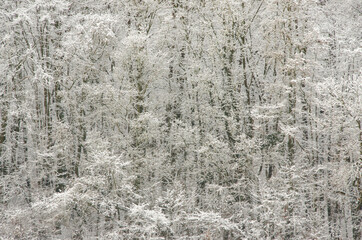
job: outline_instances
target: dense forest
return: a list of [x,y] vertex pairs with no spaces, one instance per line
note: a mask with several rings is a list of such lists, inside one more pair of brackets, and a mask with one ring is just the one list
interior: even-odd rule
[[206,239],[361,239],[362,193],[361,177],[362,135],[362,3],[357,0],[0,0],[0,239]]

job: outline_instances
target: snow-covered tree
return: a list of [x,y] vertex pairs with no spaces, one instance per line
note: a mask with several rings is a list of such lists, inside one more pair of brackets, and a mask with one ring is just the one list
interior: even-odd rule
[[342,1],[286,0],[169,0],[96,0],[77,1],[41,0],[11,1],[5,0],[0,5],[0,153],[0,238],[9,239],[350,239],[361,239],[361,163],[362,145],[360,96],[361,92],[361,5],[355,0]]

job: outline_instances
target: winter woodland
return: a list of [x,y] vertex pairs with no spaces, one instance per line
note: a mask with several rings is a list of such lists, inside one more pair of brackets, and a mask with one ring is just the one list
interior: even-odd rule
[[361,166],[362,146],[362,2],[358,0],[0,0],[0,239],[160,239],[223,239],[361,239],[362,199]]

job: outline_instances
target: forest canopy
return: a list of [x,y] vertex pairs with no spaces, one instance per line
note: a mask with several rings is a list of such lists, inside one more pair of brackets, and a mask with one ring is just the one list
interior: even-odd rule
[[361,239],[362,188],[361,183],[362,130],[361,124],[362,60],[362,4],[356,0],[58,0],[0,0],[0,239],[322,239]]

